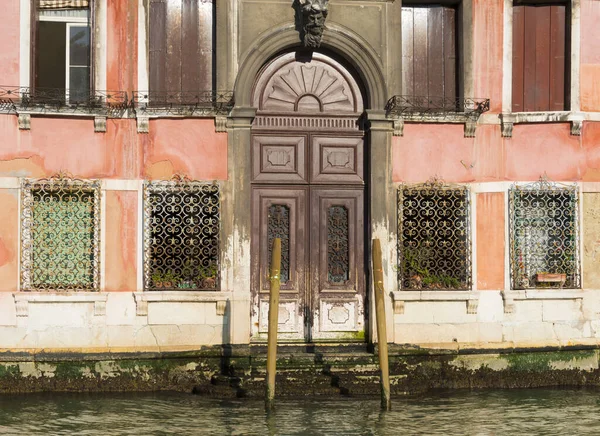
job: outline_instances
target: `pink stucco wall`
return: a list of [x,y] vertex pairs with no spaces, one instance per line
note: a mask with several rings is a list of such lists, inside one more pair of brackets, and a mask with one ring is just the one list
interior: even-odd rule
[[107,20],[108,31],[107,38],[107,90],[119,90],[129,92],[138,89],[137,82],[137,74],[138,40],[137,36],[138,16],[138,0],[108,1]]
[[505,242],[504,238],[505,212],[504,193],[485,193],[477,195],[477,217],[476,215],[477,237],[476,241],[477,251],[477,289],[484,290],[493,290],[504,289],[504,274],[505,268],[504,256]]
[[2,115],[0,121],[0,176],[18,176],[37,177],[50,176],[60,171],[66,171],[78,177],[89,178],[164,178],[178,172],[200,180],[224,180],[227,176],[227,133],[215,133],[213,119],[163,120],[150,121],[150,134],[137,134],[135,120],[107,120],[107,133],[94,133],[93,119],[74,119],[50,117],[32,117],[31,130],[18,130],[17,117],[13,115]]
[[569,123],[543,124],[519,124],[514,126],[512,138],[502,138],[499,125],[482,125],[477,128],[476,138],[464,138],[463,125],[406,124],[404,131],[404,137],[393,137],[393,181],[398,182],[421,182],[435,176],[450,182],[516,181],[536,180],[545,173],[553,180],[568,181],[600,181],[600,122],[585,122],[582,136],[571,135]]
[[481,98],[490,98],[491,112],[500,112],[502,101],[502,84],[503,30],[503,0],[473,0],[472,8],[473,12],[473,41],[474,93],[472,97]]
[[106,244],[105,249],[107,254],[105,258],[105,291],[137,291],[137,264],[138,254],[136,249],[137,245],[137,235],[138,201],[137,192],[129,191],[120,192],[106,191]]
[[581,54],[580,77],[580,87],[581,109],[588,111],[600,111],[600,43],[600,27],[598,24],[600,21],[600,3],[596,0],[581,0]]
[[20,12],[19,1],[15,0],[1,1],[2,9],[2,17],[0,27],[0,86],[19,86],[19,63],[20,41],[19,25],[20,19]]
[[0,221],[3,225],[0,225],[0,292],[6,291],[13,292],[17,290],[19,278],[18,266],[19,248],[19,243],[18,190],[0,190]]

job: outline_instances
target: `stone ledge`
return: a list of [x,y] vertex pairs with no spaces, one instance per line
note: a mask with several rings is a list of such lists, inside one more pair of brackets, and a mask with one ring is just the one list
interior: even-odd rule
[[203,303],[216,303],[217,315],[224,316],[228,301],[232,300],[231,293],[224,292],[204,291],[151,291],[147,292],[137,292],[133,293],[136,304],[136,316],[148,316],[148,303],[153,302],[180,302]]
[[441,291],[396,291],[392,293],[395,314],[403,314],[405,301],[467,301],[467,314],[476,314],[477,312],[479,299],[479,292],[467,291],[439,290]]
[[504,302],[504,313],[514,313],[515,309],[515,301],[522,300],[574,300],[583,299],[584,295],[584,291],[580,289],[560,289],[556,290],[536,289],[530,289],[526,290],[508,290],[502,291],[502,295]]
[[18,293],[13,293],[15,304],[17,317],[28,317],[29,313],[29,303],[94,303],[94,316],[104,316],[106,313],[106,302],[108,297],[108,293],[89,292],[20,292]]

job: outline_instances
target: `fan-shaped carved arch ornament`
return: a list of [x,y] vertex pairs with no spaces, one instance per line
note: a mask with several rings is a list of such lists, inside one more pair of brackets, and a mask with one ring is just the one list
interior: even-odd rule
[[304,115],[320,115],[324,114],[349,115],[360,115],[363,111],[363,101],[358,85],[352,76],[341,64],[329,57],[315,52],[308,59],[303,59],[294,53],[288,53],[276,59],[264,68],[256,83],[253,96],[253,104],[261,113],[296,113]]

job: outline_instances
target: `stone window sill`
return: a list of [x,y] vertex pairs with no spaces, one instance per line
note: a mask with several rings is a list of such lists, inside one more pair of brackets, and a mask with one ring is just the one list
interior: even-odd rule
[[393,293],[394,314],[404,314],[404,309],[405,301],[465,301],[467,304],[467,314],[476,314],[478,308],[479,296],[479,292],[467,291],[438,290],[436,291],[398,291]]
[[18,317],[28,317],[29,313],[29,303],[94,303],[94,316],[104,316],[106,312],[106,304],[108,293],[88,292],[20,292],[18,293],[12,293],[15,301],[16,313]]
[[200,303],[216,303],[217,315],[224,316],[226,311],[227,303],[231,298],[229,293],[221,292],[189,291],[153,291],[149,292],[137,292],[133,294],[136,304],[136,316],[147,316],[148,312],[148,303],[153,302],[177,302]]
[[564,111],[540,111],[538,112],[505,112],[500,115],[503,137],[512,137],[513,128],[514,124],[533,123],[546,123],[571,122],[571,135],[580,136],[583,123],[585,118],[584,114],[578,112]]
[[573,300],[582,299],[584,295],[584,291],[577,289],[559,289],[555,290],[549,289],[530,289],[526,290],[515,290],[503,291],[502,293],[504,301],[504,313],[514,313],[515,307],[515,301],[522,300]]

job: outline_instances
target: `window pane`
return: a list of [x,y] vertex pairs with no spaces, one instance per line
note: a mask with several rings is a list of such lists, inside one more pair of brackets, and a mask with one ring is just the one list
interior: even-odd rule
[[88,27],[71,26],[70,29],[69,41],[70,45],[70,66],[89,66],[90,56],[90,32]]
[[89,67],[71,67],[69,73],[69,101],[74,102],[87,100],[89,96],[90,71]]
[[36,62],[35,87],[52,88],[64,89],[65,85],[66,29],[66,23],[56,22],[38,22],[38,29],[36,51]]

